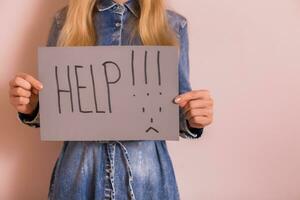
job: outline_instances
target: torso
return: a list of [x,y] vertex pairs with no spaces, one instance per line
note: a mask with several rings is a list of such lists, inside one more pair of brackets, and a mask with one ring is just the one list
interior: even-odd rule
[[[50,186],[49,196],[51,200],[74,199],[88,200],[91,199],[137,199],[141,200],[154,199],[170,199],[174,200],[179,199],[179,195],[175,175],[165,141],[140,141],[82,142],[77,142],[65,141],[54,170]],[[133,7],[127,7],[128,5],[132,6],[133,0],[124,5],[103,7],[102,11],[97,11],[94,18],[96,30],[98,36],[97,45],[141,45],[140,38],[137,37],[130,41],[130,26],[129,22],[136,18]],[[182,16],[172,11],[167,11],[170,23],[174,30],[178,33],[179,29],[186,21]],[[58,13],[56,17],[60,26],[63,19],[62,13]]]

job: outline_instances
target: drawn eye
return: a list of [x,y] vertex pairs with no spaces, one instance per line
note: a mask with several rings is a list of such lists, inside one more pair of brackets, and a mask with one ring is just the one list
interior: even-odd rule
[[142,108],[142,112],[145,112],[145,108],[143,106]]
[[162,110],[161,106],[160,108],[159,106],[159,112],[163,111]]

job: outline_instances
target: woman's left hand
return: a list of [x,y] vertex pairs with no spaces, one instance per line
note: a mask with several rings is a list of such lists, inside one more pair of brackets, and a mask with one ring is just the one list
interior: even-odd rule
[[190,126],[194,128],[202,128],[208,125],[212,122],[213,118],[213,99],[212,99],[208,90],[194,90],[187,92],[180,95],[175,98],[175,103],[179,104],[179,106],[183,108],[183,110],[185,117],[188,121]]

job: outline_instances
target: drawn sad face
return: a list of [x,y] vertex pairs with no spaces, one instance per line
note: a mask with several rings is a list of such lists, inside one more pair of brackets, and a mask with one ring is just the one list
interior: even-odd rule
[[[154,131],[153,132],[159,133],[159,131],[156,127],[155,129],[155,125],[153,125],[154,121],[153,116],[150,116],[150,126],[145,130],[146,134],[148,132]],[[145,113],[146,113],[146,108],[144,107],[142,107],[142,112]],[[159,105],[158,112],[162,112],[162,107],[160,106]],[[147,93],[147,97],[148,96],[151,94]],[[161,94],[163,93],[159,92],[160,95],[163,95]]]
[[[143,80],[143,84],[148,87],[154,86],[157,89],[151,93],[146,91],[141,94],[137,94],[140,95],[146,95],[147,98],[153,97],[157,97],[162,95],[162,93],[159,89],[161,85],[161,76],[160,55],[160,51],[157,51],[155,57],[156,55],[156,60],[155,65],[149,65],[148,60],[148,51],[145,51],[144,56],[144,60],[143,73],[144,71]],[[156,110],[152,110],[149,105],[143,105],[140,109],[139,107],[139,112],[141,112],[146,115],[149,119],[149,126],[145,127],[145,133],[159,133],[158,129],[155,125],[156,121],[154,119],[153,112],[154,113],[158,112],[158,113],[162,112],[162,106],[157,106],[157,108],[153,108]],[[135,82],[135,74],[134,55],[134,51],[132,51],[131,58],[132,83],[133,87],[136,83]],[[151,67],[151,68],[155,67],[156,69],[157,70],[151,69],[152,72],[155,71],[155,77],[151,76],[149,76],[149,68],[148,70],[146,69]],[[138,95],[134,92],[133,97],[135,97]],[[149,113],[153,113],[150,116]]]

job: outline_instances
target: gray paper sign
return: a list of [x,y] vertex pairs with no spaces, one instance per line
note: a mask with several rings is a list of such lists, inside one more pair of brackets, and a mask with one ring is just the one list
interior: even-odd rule
[[44,87],[39,96],[40,112],[40,122],[41,140],[47,140],[97,141],[104,140],[179,140],[179,106],[173,103],[174,97],[178,95],[178,52],[176,47],[168,46],[94,46],[92,47],[42,47],[38,49],[39,80],[43,83]]

